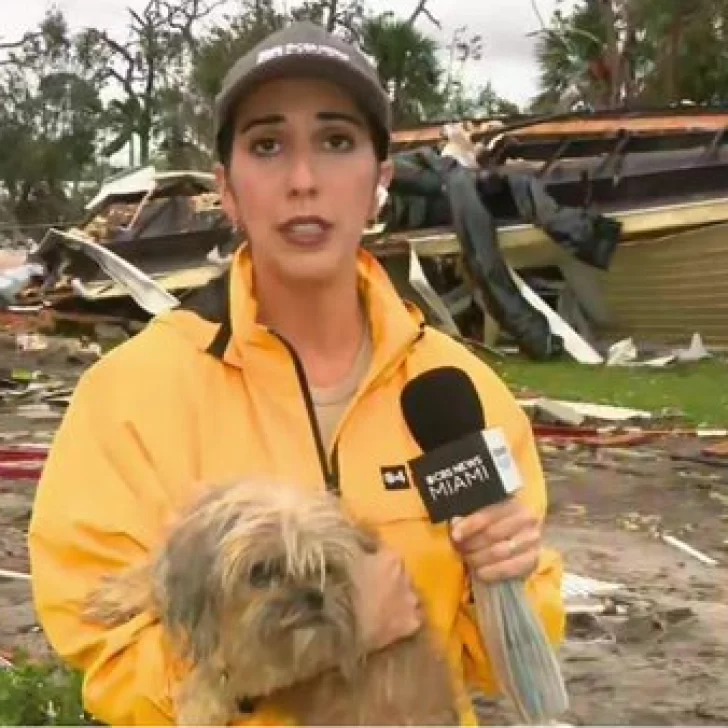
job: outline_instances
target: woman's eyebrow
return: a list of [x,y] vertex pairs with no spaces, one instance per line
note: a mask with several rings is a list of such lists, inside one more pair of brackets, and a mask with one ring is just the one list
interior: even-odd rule
[[317,118],[323,121],[344,121],[363,128],[365,125],[363,121],[355,115],[344,112],[332,111],[322,111],[317,113]]
[[244,133],[257,126],[267,125],[285,122],[284,116],[279,114],[273,114],[265,116],[251,119],[240,126],[239,133]]
[[[356,116],[345,112],[333,111],[320,111],[316,115],[319,120],[324,121],[342,121],[347,122],[361,128],[365,126],[364,122]],[[251,119],[242,124],[240,128],[240,134],[245,133],[254,127],[259,126],[284,123],[285,119],[284,115],[280,114],[272,114]]]

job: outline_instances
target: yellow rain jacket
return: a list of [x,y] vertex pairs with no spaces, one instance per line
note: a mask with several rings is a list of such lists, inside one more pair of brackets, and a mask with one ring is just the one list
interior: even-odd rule
[[[202,483],[213,484],[244,476],[282,476],[311,489],[333,488],[352,512],[376,527],[386,541],[400,553],[423,598],[427,614],[449,650],[455,681],[462,688],[464,725],[476,722],[466,689],[474,687],[495,695],[498,688],[479,638],[463,563],[451,545],[446,525],[431,526],[416,488],[388,489],[385,472],[421,454],[401,416],[399,397],[406,382],[429,368],[445,365],[460,366],[473,380],[482,399],[489,426],[503,426],[527,484],[518,495],[543,518],[547,502],[544,478],[528,419],[506,387],[488,367],[451,338],[424,325],[420,311],[402,302],[375,258],[362,250],[359,259],[360,280],[368,306],[374,344],[372,365],[338,427],[329,453],[321,447],[303,370],[294,353],[279,337],[257,324],[249,254],[239,250],[229,272],[190,297],[181,307],[159,316],[137,336],[110,352],[82,376],[60,427],[39,484],[28,537],[37,617],[53,647],[67,662],[84,672],[83,692],[86,709],[106,723],[116,725],[173,725],[172,692],[183,668],[174,662],[159,624],[145,614],[111,630],[86,623],[78,616],[85,594],[104,575],[144,560],[172,519]],[[560,590],[563,565],[557,553],[545,548],[538,567],[527,583],[528,593],[554,644],[563,638],[564,613]],[[292,723],[273,706],[263,704],[237,724]]]

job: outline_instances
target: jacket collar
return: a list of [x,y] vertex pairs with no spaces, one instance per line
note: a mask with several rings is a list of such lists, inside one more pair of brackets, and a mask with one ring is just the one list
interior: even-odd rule
[[[424,324],[424,317],[416,306],[401,299],[382,266],[372,254],[360,247],[357,257],[357,276],[369,317],[373,341],[372,373],[377,375],[387,368],[420,337]],[[240,248],[235,254],[231,263],[229,289],[229,316],[230,338],[222,356],[224,362],[237,367],[242,366],[248,347],[270,347],[272,336],[265,327],[257,323],[258,305],[253,293],[253,274],[251,258],[247,248]]]
[[[189,295],[178,308],[157,317],[155,324],[169,324],[200,349],[234,367],[241,368],[246,357],[256,348],[280,352],[280,346],[273,334],[256,322],[258,306],[254,296],[252,283],[253,275],[251,257],[246,247],[241,247],[235,253],[226,273]],[[359,284],[367,309],[373,340],[373,360],[368,380],[379,377],[398,364],[413,344],[422,334],[425,322],[422,313],[413,303],[402,300],[390,280],[388,275],[375,256],[360,247],[357,258],[357,271]]]

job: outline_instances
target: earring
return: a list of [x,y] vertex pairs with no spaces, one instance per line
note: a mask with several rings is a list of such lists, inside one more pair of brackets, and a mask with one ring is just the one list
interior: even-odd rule
[[388,201],[389,195],[387,188],[380,184],[378,184],[376,190],[377,212],[377,216]]
[[369,227],[376,225],[380,214],[388,199],[389,194],[386,188],[382,185],[378,184],[375,191],[375,200],[376,208],[372,213],[368,223]]

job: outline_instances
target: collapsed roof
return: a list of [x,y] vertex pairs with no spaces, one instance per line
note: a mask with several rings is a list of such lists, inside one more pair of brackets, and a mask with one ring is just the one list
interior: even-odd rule
[[[465,124],[475,166],[468,171],[468,184],[497,232],[497,250],[513,271],[565,266],[566,259],[586,261],[586,265],[608,270],[616,242],[603,223],[606,217],[620,227],[620,245],[728,223],[728,149],[724,133],[728,127],[728,110],[692,108],[630,112],[576,113],[506,123],[489,120]],[[212,174],[193,171],[160,172],[148,167],[109,179],[88,206],[86,219],[76,230],[51,229],[37,252],[53,274],[43,287],[24,291],[25,302],[49,300],[61,308],[80,304],[116,306],[121,299],[137,301],[135,316],[169,304],[164,292],[178,298],[218,274],[231,252],[243,241],[235,237],[222,211]],[[453,294],[443,276],[443,260],[463,255],[463,230],[456,211],[459,203],[448,193],[446,181],[451,172],[450,164],[441,165],[443,147],[452,143],[451,128],[439,126],[396,131],[393,139],[395,174],[378,226],[366,231],[364,242],[393,271],[396,258],[414,249],[428,278],[441,297]],[[136,293],[108,272],[123,269],[117,257],[141,271],[146,278],[132,283]],[[406,274],[396,282],[425,304]],[[584,280],[583,289],[597,287],[588,271],[580,267],[578,276]],[[149,285],[160,289],[148,299]],[[509,325],[501,311],[501,325]]]

